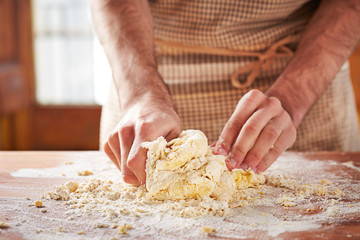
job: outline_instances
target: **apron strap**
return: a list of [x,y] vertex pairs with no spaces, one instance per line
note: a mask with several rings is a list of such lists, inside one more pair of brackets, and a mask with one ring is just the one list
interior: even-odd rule
[[[274,59],[280,57],[292,57],[294,53],[290,48],[285,45],[292,43],[298,42],[300,38],[299,34],[295,35],[290,35],[278,41],[273,44],[266,50],[259,52],[255,52],[231,49],[221,48],[216,48],[204,46],[189,45],[178,42],[168,41],[160,39],[155,38],[154,40],[156,47],[156,53],[168,53],[175,54],[188,53],[203,54],[227,56],[242,57],[253,57],[258,58],[252,62],[237,70],[231,77],[231,81],[232,85],[236,88],[245,88],[251,85],[259,75],[261,70],[268,70],[271,68],[271,64]],[[239,76],[243,74],[248,74],[244,83],[239,82]]]

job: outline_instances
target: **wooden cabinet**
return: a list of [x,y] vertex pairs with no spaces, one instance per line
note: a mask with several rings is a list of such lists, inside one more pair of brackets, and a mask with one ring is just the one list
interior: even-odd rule
[[32,17],[31,0],[0,0],[0,150],[50,150],[52,149],[63,150],[71,149],[76,150],[98,150],[100,117],[101,106],[43,106],[36,103],[35,94],[35,80],[34,67],[33,44]]

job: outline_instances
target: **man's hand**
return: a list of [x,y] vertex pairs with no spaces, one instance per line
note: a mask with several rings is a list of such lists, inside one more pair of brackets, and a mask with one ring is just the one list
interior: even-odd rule
[[178,116],[172,107],[166,106],[163,104],[149,101],[144,103],[139,103],[133,106],[126,111],[124,116],[117,126],[109,136],[104,145],[104,151],[114,163],[122,173],[123,180],[127,183],[138,185],[144,184],[146,179],[145,169],[146,155],[146,149],[142,148],[141,144],[146,141],[151,141],[155,140],[160,136],[164,136],[168,141],[176,137],[180,134],[180,126]]
[[169,140],[178,136],[180,132],[179,119],[173,108],[170,95],[157,69],[154,47],[153,21],[148,1],[144,0],[133,1],[129,0],[92,0],[91,7],[95,29],[103,46],[111,67],[114,81],[120,104],[124,114],[122,120],[109,136],[104,146],[104,151],[121,171],[125,182],[138,185],[145,183],[145,169],[146,151],[141,146],[141,142],[154,140],[162,135]]
[[250,168],[256,172],[260,172],[264,171],[288,148],[292,146],[296,138],[296,129],[289,114],[282,106],[280,101],[274,97],[269,97],[258,90],[251,90],[240,100],[233,114],[228,122],[225,126],[216,144],[215,149],[216,154],[228,155],[227,164],[229,169],[240,168],[246,169]]

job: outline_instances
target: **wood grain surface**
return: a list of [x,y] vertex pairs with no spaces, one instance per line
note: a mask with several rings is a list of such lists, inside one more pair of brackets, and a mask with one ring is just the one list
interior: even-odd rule
[[[89,214],[74,222],[65,221],[69,216],[65,215],[66,207],[62,203],[55,201],[46,201],[46,213],[42,213],[41,209],[30,205],[36,200],[40,200],[43,193],[47,191],[54,186],[69,181],[75,177],[71,174],[76,165],[91,168],[91,164],[95,161],[107,161],[106,157],[102,152],[94,151],[73,151],[27,152],[10,152],[2,151],[0,155],[0,221],[7,222],[11,227],[4,229],[0,229],[0,239],[73,239],[73,235],[66,235],[72,233],[76,233],[81,230],[85,231],[87,235],[79,235],[77,239],[111,239],[113,229],[94,229],[89,226],[89,222],[100,218],[95,214]],[[321,227],[289,232],[283,232],[275,236],[270,236],[265,232],[256,230],[244,233],[240,238],[247,239],[360,239],[360,211],[346,215],[340,214],[328,222],[321,222]],[[292,155],[302,159],[307,163],[311,161],[322,161],[323,171],[329,173],[351,181],[350,187],[356,189],[360,188],[360,153],[320,152],[310,152],[308,153],[291,153]],[[299,206],[292,209],[282,208],[278,211],[285,213],[286,217],[291,218],[292,214],[317,214],[322,208],[310,213],[305,211]],[[284,172],[288,169],[298,173],[299,177],[306,177],[307,173],[298,166],[291,165],[291,161],[285,161]],[[70,162],[75,164],[73,168],[70,164],[67,171],[61,172],[51,171]],[[348,201],[350,207],[359,203],[360,199],[354,198],[349,198],[345,196],[342,201]],[[239,239],[235,236],[232,238],[214,235],[200,237],[211,239]],[[175,239],[184,239],[180,232],[173,232],[168,238]],[[166,239],[164,235],[148,234],[145,239],[157,239],[161,236]],[[352,161],[354,167],[350,168],[336,163],[343,163]],[[135,239],[140,237],[142,232],[137,232]],[[48,175],[41,175],[44,169]],[[59,229],[59,226],[64,227],[65,230]],[[288,153],[285,153],[285,160]]]

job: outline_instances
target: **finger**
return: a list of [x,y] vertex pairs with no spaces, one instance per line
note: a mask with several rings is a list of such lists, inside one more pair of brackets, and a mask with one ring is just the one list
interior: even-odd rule
[[165,134],[165,138],[167,141],[168,142],[178,137],[179,137],[180,133],[180,128],[177,128],[171,131],[171,132],[166,135]]
[[128,157],[127,164],[128,167],[132,172],[140,183],[140,184],[144,184],[146,180],[145,166],[147,157],[147,150],[141,147],[142,140],[138,139],[136,139],[133,144]]
[[256,110],[266,98],[264,94],[258,90],[252,90],[243,96],[240,100],[233,114],[228,121],[225,126],[216,144],[214,152],[215,154],[228,155],[232,145],[233,145],[242,127],[246,121]]
[[271,147],[269,151],[259,163],[256,168],[257,168],[257,173],[262,172],[266,170],[274,163],[276,159],[278,159],[283,152],[294,143],[296,136],[296,132],[295,128],[292,128],[288,130],[283,132],[278,138],[274,144],[273,147]]
[[[231,148],[231,153],[228,160],[230,166],[234,168],[238,168],[243,161],[245,157],[250,150],[253,146],[262,131],[269,121],[282,112],[281,102],[276,98],[269,97],[266,101],[262,107],[251,116],[244,125],[241,130],[237,138],[235,144]],[[247,169],[249,166],[242,166]]]
[[120,171],[120,166],[118,161],[115,155],[111,149],[109,143],[107,142],[106,141],[103,147],[103,149],[104,151],[111,160],[116,166]]
[[119,167],[119,168],[121,172],[121,161],[120,146],[119,137],[117,132],[113,133],[111,133],[108,138],[108,142],[107,140],[108,146],[109,146],[111,151],[112,151],[112,155],[115,156],[117,164],[115,162],[115,165]]
[[132,127],[124,127],[120,129],[119,137],[121,152],[121,168],[123,181],[127,183],[136,185],[140,185],[139,181],[133,172],[129,169],[128,164],[128,156],[134,141],[134,131]]
[[284,129],[286,124],[289,120],[287,115],[284,110],[280,115],[271,120],[264,128],[261,132],[253,147],[250,150],[245,157],[243,161],[239,167],[245,169],[250,168],[255,171],[257,170],[256,167],[270,149],[274,144]]

